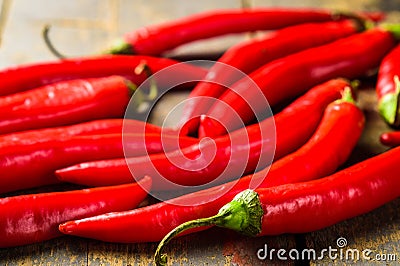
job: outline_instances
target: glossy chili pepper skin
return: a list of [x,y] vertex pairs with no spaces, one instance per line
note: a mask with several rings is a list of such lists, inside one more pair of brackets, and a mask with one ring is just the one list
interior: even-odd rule
[[[167,256],[162,253],[165,246],[172,238],[194,229],[208,226],[217,226],[234,230],[248,236],[277,235],[288,233],[302,233],[316,231],[342,221],[371,211],[399,197],[400,193],[399,187],[400,181],[394,171],[400,155],[398,149],[397,152],[392,151],[391,158],[386,161],[386,154],[380,155],[324,178],[316,180],[294,184],[289,184],[268,188],[260,188],[255,190],[247,189],[240,192],[228,203],[223,206],[213,215],[189,221],[181,224],[166,234],[156,249],[154,260],[156,265],[167,265]],[[380,167],[375,167],[377,162]],[[384,164],[379,160],[384,160]]]
[[138,120],[128,119],[103,119],[66,126],[56,127],[23,131],[0,135],[0,149],[8,148],[12,149],[16,145],[34,145],[39,143],[63,139],[64,140],[71,137],[76,136],[102,135],[109,134],[157,134],[173,135],[175,132],[165,130],[155,125]]
[[[341,97],[341,93],[345,87],[349,87],[349,83],[342,79],[336,79],[315,87],[272,118],[268,118],[264,121],[233,132],[230,136],[223,136],[213,141],[209,139],[199,144],[192,145],[181,150],[165,154],[156,154],[145,157],[122,159],[104,160],[93,162],[87,162],[55,171],[58,178],[63,181],[92,186],[118,184],[132,182],[132,174],[136,177],[153,174],[153,190],[159,190],[171,189],[169,185],[163,182],[164,178],[177,184],[190,186],[205,184],[217,178],[225,181],[265,167],[269,164],[268,157],[275,150],[274,158],[278,159],[292,152],[304,144],[311,136],[317,127],[322,117],[324,110],[329,103]],[[215,157],[211,161],[197,159],[204,158],[208,150],[215,153]],[[270,123],[275,123],[276,135],[265,133],[274,129]],[[193,160],[188,162],[187,158]]]
[[[140,242],[159,241],[167,233],[178,225],[188,221],[216,214],[221,207],[233,199],[236,194],[248,188],[258,189],[290,183],[306,181],[323,177],[334,172],[339,166],[345,162],[356,144],[363,130],[364,116],[361,110],[352,103],[340,100],[330,104],[325,111],[324,116],[318,128],[308,142],[298,150],[273,163],[270,168],[242,178],[239,180],[215,187],[185,195],[166,202],[158,203],[141,209],[114,214],[97,216],[77,221],[71,221],[61,225],[60,229],[63,233],[115,242]],[[96,232],[102,231],[101,236]],[[195,230],[207,229],[203,227]]]
[[213,103],[213,101],[206,97],[217,98],[227,90],[226,88],[243,77],[243,74],[248,74],[265,64],[271,61],[305,49],[325,44],[341,38],[349,36],[363,30],[362,21],[348,20],[343,21],[319,23],[308,23],[289,27],[267,34],[261,38],[254,39],[242,42],[228,49],[218,61],[210,68],[204,81],[200,82],[193,88],[185,105],[180,124],[184,126],[182,134],[193,133],[198,130],[199,116],[206,113]]
[[264,96],[271,107],[289,98],[303,93],[310,87],[335,77],[356,78],[361,76],[371,69],[377,68],[384,57],[396,44],[396,39],[391,32],[382,28],[376,28],[321,46],[305,50],[271,62],[258,69],[249,75],[256,85],[249,84],[248,80],[239,81],[232,85],[231,89],[220,96],[207,113],[206,118],[202,120],[199,129],[199,136],[205,136],[214,137],[235,129],[250,121],[265,108],[265,102],[259,99]]
[[122,40],[109,50],[110,53],[159,55],[181,45],[195,41],[228,34],[264,30],[271,30],[283,28],[288,26],[310,22],[322,22],[334,20],[347,15],[355,17],[355,14],[347,14],[333,13],[327,10],[309,9],[259,8],[248,9],[230,9],[211,11],[192,15],[161,24],[149,26],[130,32],[126,33]]
[[0,134],[32,129],[65,125],[105,118],[122,118],[130,99],[130,92],[127,82],[124,78],[117,76],[110,76],[110,77],[94,79],[81,79],[69,81],[64,81],[28,91],[6,96],[0,98]]
[[300,233],[318,230],[342,221],[370,211],[400,196],[400,180],[397,172],[400,155],[400,149],[396,148],[366,160],[323,179],[302,183],[292,184],[257,190],[263,205],[264,212],[261,235],[275,235],[285,233]]
[[384,145],[392,147],[399,146],[400,146],[400,132],[398,131],[393,131],[389,132],[385,132],[380,135],[380,142]]
[[0,238],[1,236],[0,248],[24,245],[48,240],[62,235],[58,229],[58,225],[63,222],[72,219],[82,218],[109,212],[118,211],[130,210],[136,207],[143,201],[151,187],[151,177],[146,177],[138,183],[118,186],[99,188],[94,188],[63,192],[54,192],[16,196],[3,198],[0,199]]
[[390,125],[394,127],[400,127],[400,117],[399,119],[400,111],[399,105],[400,83],[399,79],[400,73],[400,45],[398,45],[383,59],[379,69],[376,87],[377,96],[378,98],[378,109],[381,115],[386,122]]
[[21,145],[17,144],[4,147],[0,150],[0,193],[2,193],[52,184],[59,182],[53,173],[57,169],[89,160],[95,160],[117,158],[122,158],[125,156],[138,156],[150,153],[156,153],[173,150],[178,148],[188,146],[198,142],[196,139],[173,136],[162,136],[159,134],[132,134],[123,136],[119,134],[96,135],[82,136],[76,136],[63,139],[56,139],[25,145]]
[[[145,56],[104,55],[106,56],[76,58],[53,61],[49,61],[32,64],[21,65],[0,70],[0,96],[12,94],[62,81],[78,79],[97,78],[115,75],[122,76],[138,86],[144,82],[148,77],[145,72],[139,73],[135,72],[135,69],[144,63],[153,74],[165,68],[172,66],[189,80],[199,80],[205,76],[206,71],[202,68],[187,64],[182,64],[177,61],[170,59]],[[158,84],[162,86],[165,80],[157,80]]]

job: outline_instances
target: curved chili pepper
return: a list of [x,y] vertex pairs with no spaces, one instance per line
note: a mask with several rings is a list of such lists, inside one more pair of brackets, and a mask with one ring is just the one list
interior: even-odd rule
[[155,134],[116,134],[102,135],[76,136],[62,139],[53,138],[47,141],[37,142],[28,145],[10,144],[0,150],[0,193],[53,184],[58,182],[53,172],[57,169],[89,160],[95,160],[115,158],[120,158],[125,156],[136,156],[173,150],[181,147],[185,147],[198,142],[197,139],[167,135]]
[[[371,211],[395,199],[400,196],[399,186],[400,182],[396,171],[400,154],[400,148],[395,148],[342,170],[324,178],[295,184],[289,184],[267,188],[259,188],[255,190],[258,194],[263,213],[260,217],[262,221],[260,231],[256,233],[257,236],[268,235],[276,235],[286,233],[304,233],[321,229],[342,221]],[[236,210],[230,208],[230,214],[236,218],[236,229],[240,231],[240,221],[249,217],[241,216],[236,216]],[[257,201],[252,203],[257,205]]]
[[[257,190],[263,203],[264,213],[262,231],[260,235],[273,235],[285,233],[300,233],[318,230],[336,223],[370,211],[400,196],[399,184],[400,180],[396,173],[399,157],[399,149],[383,153],[336,173],[326,178],[306,183],[282,186]],[[294,202],[300,203],[295,207]]]
[[244,234],[252,236],[275,235],[286,233],[304,233],[319,230],[337,223],[371,211],[395,199],[400,196],[400,192],[398,188],[400,181],[396,172],[398,161],[400,157],[400,147],[369,159],[324,178],[316,180],[294,184],[289,184],[268,188],[259,188],[254,191],[247,190],[240,193],[229,203],[222,207],[217,214],[208,218],[195,220],[181,225],[167,235],[158,248],[155,257],[158,263],[166,262],[166,257],[161,256],[162,246],[174,236],[194,227],[215,225],[235,230]]
[[386,132],[381,134],[380,137],[380,142],[385,145],[388,146],[394,147],[395,146],[399,146],[400,144],[400,131],[393,131],[389,132]]
[[399,79],[400,71],[400,66],[399,62],[400,58],[400,45],[398,45],[383,59],[379,69],[376,87],[376,90],[378,98],[378,108],[381,115],[386,122],[390,125],[394,127],[400,126],[400,117],[399,119],[400,111],[399,105],[400,83]]
[[55,192],[25,195],[2,198],[0,200],[0,248],[24,245],[43,241],[58,237],[62,235],[58,229],[58,225],[63,222],[68,220],[82,218],[109,212],[129,210],[135,208],[143,201],[151,187],[151,177],[146,177],[138,182],[140,183],[100,188],[93,188],[73,191],[61,192]]
[[0,98],[0,134],[32,129],[65,125],[97,119],[123,117],[130,98],[130,86],[127,80],[119,76],[111,76],[106,78],[86,79],[82,79],[60,82],[28,91],[6,96]]
[[200,219],[185,223],[169,233],[158,246],[155,257],[156,265],[164,265],[167,257],[161,253],[164,246],[170,239],[186,230],[201,226],[210,226],[214,225],[235,230],[249,236],[278,235],[285,233],[302,233],[315,231],[371,211],[395,199],[400,196],[399,186],[400,182],[396,171],[400,154],[400,147],[364,161],[327,177],[316,180],[294,184],[289,184],[268,188],[259,188],[254,191],[248,190],[241,192],[229,203],[222,207],[217,214],[208,218]]
[[30,130],[0,135],[0,147],[1,149],[18,145],[34,145],[38,143],[62,139],[64,140],[69,137],[78,136],[113,134],[120,134],[124,133],[129,134],[151,134],[156,133],[154,134],[176,135],[175,131],[169,131],[155,125],[138,120],[128,119],[103,119],[66,126],[56,127],[49,128]]
[[[115,54],[135,54],[158,55],[184,44],[203,39],[235,33],[264,30],[272,30],[309,22],[322,22],[334,20],[343,17],[347,17],[364,16],[361,14],[352,13],[344,14],[327,10],[309,9],[302,9],[266,8],[258,7],[249,9],[236,9],[214,10],[192,15],[164,23],[145,27],[125,34],[122,40],[120,40],[107,52]],[[380,19],[374,15],[370,18]]]
[[[154,73],[171,66],[174,66],[174,70],[178,72],[189,80],[200,80],[207,74],[205,69],[188,64],[183,64],[171,59],[146,56],[139,56],[107,55],[105,56],[76,58],[22,65],[6,68],[0,71],[0,96],[8,95],[58,82],[76,79],[105,77],[115,75],[122,76],[138,86],[144,82],[148,77],[145,72],[139,73],[135,72],[136,67],[145,64]],[[170,84],[170,81],[160,79],[156,81],[160,87],[165,83]]]
[[309,88],[326,80],[340,76],[351,79],[356,78],[364,74],[369,70],[378,67],[381,60],[396,44],[394,34],[396,29],[376,28],[338,40],[332,43],[302,51],[274,61],[263,66],[249,75],[254,84],[250,84],[248,79],[239,80],[215,102],[201,122],[199,129],[199,136],[215,137],[238,128],[254,119],[255,115],[265,109],[264,102],[259,99],[265,96],[268,102],[272,106],[303,93]]
[[[362,132],[364,123],[364,117],[362,111],[346,99],[334,102],[327,107],[318,129],[307,143],[298,150],[273,163],[270,168],[229,183],[185,195],[168,201],[155,204],[136,210],[107,215],[98,216],[76,221],[70,221],[60,225],[61,232],[68,234],[114,242],[148,242],[158,241],[172,229],[180,224],[191,220],[214,215],[222,206],[230,201],[238,193],[248,188],[267,187],[285,184],[291,182],[295,183],[319,178],[332,173],[342,164],[346,161]],[[130,230],[126,230],[129,225]],[[102,232],[101,236],[98,232]]]
[[[97,161],[84,163],[58,170],[56,174],[60,180],[80,184],[92,186],[116,184],[132,182],[131,168],[135,177],[154,174],[153,179],[153,190],[163,190],[170,189],[170,185],[164,183],[164,178],[177,184],[184,185],[199,185],[207,183],[216,178],[226,181],[240,176],[244,173],[249,173],[267,166],[266,157],[274,151],[276,141],[275,160],[294,151],[308,140],[318,126],[326,106],[334,100],[340,98],[341,91],[350,85],[345,80],[336,79],[317,86],[291,104],[273,118],[269,118],[262,122],[236,131],[229,136],[223,136],[212,141],[197,144],[166,154],[156,154],[145,157]],[[215,157],[205,166],[206,161],[198,160],[189,161],[185,158],[201,158],[206,151],[215,149]],[[263,133],[271,130],[271,123],[275,123],[276,137]]]
[[360,31],[364,30],[364,26],[360,20],[343,20],[343,21],[319,23],[312,23],[297,25],[285,28],[266,35],[262,38],[242,42],[228,49],[218,61],[209,70],[207,75],[204,80],[198,83],[191,92],[188,100],[184,107],[180,124],[185,126],[181,130],[182,134],[193,133],[197,130],[199,121],[199,116],[206,113],[212,104],[207,97],[213,98],[217,98],[226,91],[226,87],[237,81],[244,75],[241,73],[248,74],[254,71],[263,65],[275,59],[309,48],[325,44],[333,41],[356,33]]

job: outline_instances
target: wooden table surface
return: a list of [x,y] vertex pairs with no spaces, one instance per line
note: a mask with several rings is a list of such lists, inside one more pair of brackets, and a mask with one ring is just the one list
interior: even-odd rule
[[[271,237],[248,238],[229,231],[215,228],[199,233],[173,240],[168,248],[170,265],[263,265],[267,264],[282,265],[400,265],[400,198],[369,213],[337,224],[328,228],[307,234],[289,234]],[[54,59],[43,43],[41,31],[45,24],[52,24],[51,37],[59,49],[70,56],[90,55],[100,51],[121,34],[131,29],[214,8],[239,7],[240,1],[196,1],[172,0],[168,1],[156,0],[110,0],[106,1],[86,0],[58,1],[0,0],[2,9],[0,21],[0,68],[20,64]],[[67,236],[37,244],[5,249],[0,249],[0,265],[151,265],[154,251],[157,243],[131,244],[113,244]],[[366,129],[347,164],[351,164],[387,150],[378,141],[379,134],[389,129],[377,114],[375,94],[372,86],[366,86],[360,93],[360,104],[365,113],[367,120]],[[363,10],[381,10],[389,12],[388,21],[399,21],[400,2],[367,0],[361,1],[288,1],[260,1],[251,1],[252,6],[315,6],[346,10],[356,9]],[[263,260],[257,257],[257,252],[265,247],[276,250],[280,249],[301,251],[314,250],[320,255],[321,250],[331,248],[345,251],[350,249],[360,251],[371,250],[370,256],[374,260],[347,260],[343,257],[332,258],[327,256],[313,260],[279,260],[275,254],[272,259]],[[205,51],[219,52],[246,36],[239,36],[202,42],[193,44],[174,51],[174,55],[183,55]],[[186,97],[187,92],[168,95],[162,108],[155,109],[154,123],[159,123],[169,110],[167,106],[172,106]],[[337,246],[345,241],[346,246]]]

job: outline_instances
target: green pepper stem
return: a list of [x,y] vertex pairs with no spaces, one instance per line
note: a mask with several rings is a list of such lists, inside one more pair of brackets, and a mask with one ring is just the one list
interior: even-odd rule
[[353,96],[352,89],[349,87],[345,87],[343,91],[342,90],[342,95],[341,99],[337,100],[341,102],[346,102],[350,103],[355,104],[355,101]]
[[130,95],[132,95],[136,92],[137,88],[136,84],[135,84],[132,82],[128,80],[127,81],[126,79],[125,84],[127,87],[130,93]]
[[47,47],[52,54],[59,59],[66,59],[67,57],[56,49],[51,40],[50,41],[49,33],[51,26],[47,24],[48,25],[45,25],[42,31],[42,36]]
[[153,77],[153,73],[149,66],[145,62],[141,62],[135,69],[135,73],[139,75],[144,72],[147,76],[149,80],[150,85],[150,89],[148,94],[147,95],[146,100],[148,101],[152,101],[156,99],[158,95],[158,91],[159,91],[157,84]]
[[220,214],[217,214],[217,215],[210,217],[186,222],[178,226],[167,234],[162,240],[159,244],[157,248],[154,256],[155,264],[158,265],[167,265],[167,255],[162,253],[164,248],[174,237],[187,230],[192,228],[206,226],[216,225],[217,221],[218,220],[222,218]]
[[350,103],[356,105],[356,102],[353,96],[353,91],[352,87],[347,86],[347,87],[343,88],[345,89],[341,92],[342,97],[339,99],[334,101],[334,103],[340,103],[345,102]]
[[134,50],[131,44],[130,44],[126,42],[122,39],[119,39],[115,41],[111,47],[111,48],[103,52],[103,54],[107,54],[124,55],[130,55],[135,54]]
[[390,32],[394,37],[398,42],[400,39],[400,24],[381,24],[380,27]]
[[261,226],[263,211],[260,200],[257,193],[255,191],[247,189],[236,195],[233,200],[222,207],[216,215],[206,218],[198,219],[186,222],[178,226],[170,232],[162,239],[157,248],[154,257],[155,265],[167,265],[167,256],[161,252],[168,243],[172,239],[176,236],[185,231],[196,227],[211,226],[217,226],[232,229],[246,235],[255,236],[261,232]]
[[135,74],[139,75],[143,73],[146,75],[149,80],[149,88],[148,92],[144,92],[143,88],[138,90],[136,89],[130,91],[134,92],[131,96],[133,95],[134,99],[132,106],[132,107],[137,113],[141,113],[147,110],[149,104],[156,100],[159,94],[159,90],[156,82],[153,76],[153,73],[149,66],[143,61],[138,64],[134,70]]

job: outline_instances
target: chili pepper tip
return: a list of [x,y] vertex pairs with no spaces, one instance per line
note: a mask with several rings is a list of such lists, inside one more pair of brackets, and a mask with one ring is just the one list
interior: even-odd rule
[[254,190],[247,189],[236,195],[232,201],[222,207],[216,215],[206,218],[198,219],[186,222],[178,226],[170,232],[162,239],[157,248],[154,257],[154,261],[156,265],[167,265],[167,255],[162,253],[163,249],[170,240],[181,233],[191,228],[216,225],[216,226],[235,230],[243,234],[250,236],[254,236],[260,233],[262,224],[263,211],[258,194]]
[[382,143],[382,144],[387,146],[391,146],[391,137],[390,133],[385,132],[387,133],[382,133],[380,136],[380,143]]
[[226,129],[224,125],[222,124],[217,120],[209,116],[205,115],[201,115],[200,118],[201,123],[200,124],[198,128],[198,134],[199,138],[208,137],[214,138],[217,137],[226,133]]
[[76,223],[75,221],[66,221],[68,222],[61,223],[58,228],[61,233],[65,234],[69,234],[73,232],[74,231],[70,229],[73,229],[75,227]]

